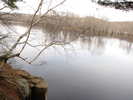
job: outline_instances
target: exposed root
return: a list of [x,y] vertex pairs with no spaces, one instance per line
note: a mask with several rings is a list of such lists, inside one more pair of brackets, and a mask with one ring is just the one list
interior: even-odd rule
[[0,72],[2,72],[2,68],[4,61],[3,59],[1,66],[0,64]]
[[[18,85],[8,80],[9,79],[18,78],[22,78],[18,76],[19,77],[7,77],[0,75],[0,78],[15,86],[18,88],[22,95],[23,96],[23,100],[25,100],[25,97],[23,93]],[[2,68],[4,61],[3,59],[1,66],[0,64],[0,72],[4,71],[2,69]],[[9,98],[8,99],[10,98],[6,96],[1,93],[0,92],[0,96],[4,97],[5,99]]]
[[10,97],[6,96],[1,93],[0,92],[0,96],[5,98],[5,100],[12,99]]
[[4,79],[4,80],[13,85],[17,87],[21,93],[23,97],[23,100],[25,100],[25,97],[23,93],[18,85],[12,82],[5,78]]

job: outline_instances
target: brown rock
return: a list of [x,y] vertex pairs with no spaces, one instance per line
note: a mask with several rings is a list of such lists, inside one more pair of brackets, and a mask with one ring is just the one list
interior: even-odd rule
[[32,82],[35,86],[36,85],[42,81],[44,79],[40,77],[33,77]]
[[48,84],[47,83],[43,78],[30,75],[29,73],[23,70],[16,70],[17,74],[22,77],[26,79],[27,79],[27,80],[29,83],[29,85],[32,91],[31,90],[32,95],[31,93],[32,96],[31,99],[34,100],[47,100],[47,94]]
[[33,91],[32,96],[33,94],[33,100],[47,100],[47,93],[48,85],[45,80],[43,80],[36,85],[35,86],[32,91]]
[[[1,78],[0,79],[0,100],[22,100],[23,98],[23,97],[17,86],[13,85],[10,83]],[[5,63],[4,63],[2,67],[2,70],[4,71],[0,72],[0,76],[1,74],[2,76],[10,78],[10,77],[14,77],[18,76],[15,70],[11,68],[11,66]],[[15,84],[17,84],[13,81],[15,80],[19,78],[17,78],[15,79],[6,79],[9,81]],[[3,61],[0,61],[0,66],[2,62]]]
[[[19,84],[22,82],[19,83],[14,80],[18,80],[21,79],[23,80],[22,84],[23,82],[25,85],[25,80],[22,79],[25,79],[27,80],[30,87],[32,93],[31,98],[33,100],[47,100],[47,93],[48,85],[47,83],[43,78],[30,75],[29,73],[23,70],[16,70],[11,68],[11,66],[5,63],[4,63],[2,67],[2,70],[4,71],[0,72],[1,77],[2,76],[10,78],[8,77],[14,77],[16,78],[8,79],[7,80],[15,84],[17,84],[21,86],[23,86]],[[0,79],[0,100],[7,100],[5,99],[9,100],[7,99],[12,100],[22,100],[23,98],[22,93],[20,91],[17,86],[13,85],[10,83],[1,78]],[[0,60],[0,66],[2,62]],[[26,97],[29,95],[24,96]],[[22,90],[24,90],[23,88]],[[24,92],[23,94],[25,94]],[[23,78],[20,78],[21,77]]]
[[23,70],[16,70],[17,74],[22,77],[28,79],[30,78],[30,74],[27,72]]
[[41,81],[41,82],[34,86],[37,88],[41,88],[48,89],[48,85],[46,81],[44,80]]

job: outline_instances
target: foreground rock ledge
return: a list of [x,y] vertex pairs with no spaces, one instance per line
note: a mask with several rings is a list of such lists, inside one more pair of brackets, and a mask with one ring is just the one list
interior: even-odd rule
[[16,73],[20,76],[28,81],[31,92],[30,94],[31,96],[31,100],[47,100],[47,94],[48,84],[47,83],[43,78],[30,75],[29,73],[23,70],[16,70]]
[[[16,70],[11,68],[11,66],[5,63],[4,62],[2,69],[3,70],[0,74],[1,76],[8,77],[17,77],[13,79],[7,79],[11,82],[15,84],[17,84],[17,86],[15,86],[6,81],[2,79],[0,79],[0,100],[4,100],[8,99],[15,100],[20,100],[24,99],[29,100],[47,100],[47,93],[48,85],[47,83],[43,78],[30,75],[29,73],[23,70]],[[0,60],[0,64],[1,66],[1,62]]]

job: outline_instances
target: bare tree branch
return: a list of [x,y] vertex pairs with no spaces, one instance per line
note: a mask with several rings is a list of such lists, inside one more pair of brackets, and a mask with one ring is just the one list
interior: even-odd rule
[[50,0],[50,3],[47,10],[49,10],[50,6],[51,6],[52,0]]
[[7,38],[9,36],[5,36],[1,38],[0,39],[1,40]]
[[42,63],[38,64],[31,64],[31,62],[27,61],[26,58],[24,58],[20,56],[18,57],[23,60],[29,64],[33,65],[34,66],[38,66],[46,64],[47,63],[43,61]]
[[42,5],[43,0],[41,0],[39,5],[36,11],[33,16],[30,27],[27,32],[28,34],[27,38],[24,45],[23,46],[20,52],[21,53],[25,47],[30,35],[30,32],[32,27],[33,21],[37,13]]
[[[39,10],[40,10],[41,13],[41,8],[43,1],[44,0],[41,0],[39,5],[38,6],[38,7],[33,16],[29,27],[27,31],[19,37],[12,47],[11,47],[5,55],[0,56],[0,59],[6,59],[10,58],[15,57],[15,56],[20,58],[27,62],[27,63],[31,64],[31,62],[32,62],[37,58],[38,58],[39,55],[47,48],[53,45],[63,45],[61,43],[57,43],[56,41],[56,43],[52,41],[52,42],[48,44],[44,44],[46,45],[45,48],[43,48],[37,56],[31,61],[30,62],[25,59],[21,57],[20,56],[21,53],[24,49],[26,45],[27,44],[31,46],[33,46],[29,44],[28,41],[29,38],[31,33],[30,32],[33,26],[34,26],[40,22],[40,21],[44,20],[46,15],[55,8],[64,3],[66,0],[64,0],[60,3],[49,9],[50,6],[52,2],[52,0],[51,1],[49,5],[48,9],[43,15],[39,17],[37,21],[34,22],[35,17]],[[22,43],[24,43],[19,53],[15,54],[11,54],[11,52],[19,45],[17,44],[22,44],[20,43],[19,43],[22,38],[25,37],[26,35],[26,40]],[[4,39],[5,37],[1,38],[0,39]],[[47,40],[46,38],[46,40],[45,43]],[[40,45],[35,45],[38,46]]]
[[[65,0],[59,4],[50,9],[44,14],[41,16],[40,17],[34,24],[33,21],[35,17],[36,14],[39,10],[42,5],[43,0],[41,0],[40,4],[39,4],[38,8],[34,14],[33,18],[32,19],[30,27],[26,33],[26,34],[29,33],[26,40],[24,45],[21,50],[20,53],[22,52],[28,40],[30,33],[31,28],[38,23],[43,20],[45,15],[55,8],[64,3],[66,0]],[[32,25],[32,23],[33,23],[33,24]],[[18,40],[18,42],[19,42],[19,41]]]
[[1,10],[2,10],[7,7],[9,6],[5,6],[1,8],[0,9]]
[[58,42],[55,42],[53,41],[44,47],[38,54],[34,59],[27,63],[30,63],[36,60],[44,50],[53,45],[64,45],[68,44],[78,38],[78,36],[86,31],[88,29],[84,30],[81,32],[76,36],[74,38],[67,42],[62,42],[64,43],[60,42],[62,43]]
[[28,63],[30,63],[36,60],[43,51],[47,48],[53,45],[53,43],[49,43],[45,48],[43,48],[35,58]]
[[0,73],[2,70],[2,68],[4,61],[3,59],[1,66],[0,64]]

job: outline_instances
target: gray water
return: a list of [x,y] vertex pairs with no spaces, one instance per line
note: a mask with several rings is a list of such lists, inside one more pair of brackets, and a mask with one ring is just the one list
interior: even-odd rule
[[[51,47],[45,50],[34,63],[36,64],[42,62],[40,61],[44,61],[47,63],[44,65],[38,66],[34,66],[27,64],[24,62],[20,60],[18,61],[24,66],[21,68],[27,71],[32,75],[36,75],[37,76],[42,77],[47,81],[48,85],[48,100],[133,100],[133,60],[132,62],[133,56],[133,49],[132,42],[131,42],[117,38],[112,38],[100,36],[91,36],[89,37],[80,37],[76,40],[71,43],[72,46],[68,45],[65,46],[67,50],[64,50],[62,46]],[[29,57],[29,59],[33,58],[33,56],[37,54],[37,50],[28,46],[27,46],[24,52],[22,52],[22,56],[25,57]],[[44,36],[51,33],[53,31],[48,31],[44,29],[40,29],[36,28],[32,31],[35,33],[45,34]],[[18,30],[22,31],[26,28],[23,26],[15,26]],[[70,34],[74,34],[70,32],[69,31],[69,38],[73,37]],[[57,35],[62,34],[62,31],[59,31]]]

